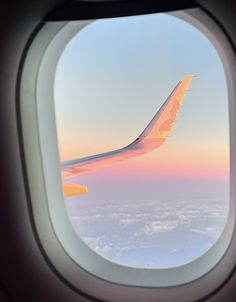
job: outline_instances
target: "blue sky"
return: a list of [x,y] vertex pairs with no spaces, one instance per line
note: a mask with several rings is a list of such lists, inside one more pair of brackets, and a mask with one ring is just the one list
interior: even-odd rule
[[[181,115],[181,124],[173,130],[181,133],[184,126],[186,140],[192,141],[193,134],[202,141],[211,141],[217,145],[228,144],[228,134],[227,95],[225,78],[222,64],[214,48],[205,36],[192,26],[175,17],[162,14],[156,15],[104,20],[97,21],[90,24],[71,40],[62,54],[57,68],[55,86],[56,106],[60,136],[73,136],[74,145],[79,140],[83,140],[83,147],[78,149],[71,157],[87,155],[91,149],[89,142],[86,149],[87,135],[93,139],[94,131],[102,133],[104,141],[109,140],[111,146],[123,145],[137,136],[167,97],[178,81],[184,76],[192,73],[197,76],[192,83],[190,95],[191,101],[186,100],[184,107],[185,114]],[[62,142],[61,149],[63,159],[71,156],[71,152]],[[105,147],[98,143],[97,148],[102,151]]]

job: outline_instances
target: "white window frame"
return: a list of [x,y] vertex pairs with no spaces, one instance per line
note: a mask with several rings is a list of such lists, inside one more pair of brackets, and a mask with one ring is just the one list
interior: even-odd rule
[[222,61],[227,81],[229,105],[230,135],[230,203],[229,216],[224,230],[218,241],[202,256],[190,263],[176,268],[158,269],[131,268],[111,262],[95,253],[76,234],[67,215],[61,187],[59,156],[54,108],[54,76],[58,60],[64,48],[73,36],[92,21],[46,23],[37,34],[30,47],[23,68],[20,95],[20,113],[26,169],[34,222],[41,245],[49,260],[56,270],[74,288],[102,300],[118,302],[126,302],[160,301],[167,302],[182,301],[195,301],[208,295],[222,284],[232,270],[236,262],[235,206],[236,139],[235,131],[236,127],[236,87],[233,82],[236,77],[236,68],[235,55],[224,33],[212,19],[199,8],[175,12],[170,14],[178,17],[193,25],[205,34],[215,47]]

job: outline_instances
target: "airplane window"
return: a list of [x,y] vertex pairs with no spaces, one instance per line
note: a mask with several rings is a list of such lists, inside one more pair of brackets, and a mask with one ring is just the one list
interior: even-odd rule
[[94,251],[110,261],[130,267],[149,268],[168,268],[177,267],[191,262],[207,252],[217,241],[222,233],[227,220],[229,204],[229,152],[228,101],[226,81],[222,63],[213,45],[197,28],[178,18],[167,14],[155,14],[151,15],[99,20],[92,22],[75,35],[66,46],[58,62],[55,76],[54,95],[58,140],[61,164],[62,183],[65,205],[69,219],[79,237]]

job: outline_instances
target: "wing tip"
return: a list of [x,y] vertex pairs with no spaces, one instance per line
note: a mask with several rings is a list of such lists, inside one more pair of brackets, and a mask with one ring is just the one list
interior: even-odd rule
[[191,74],[189,75],[188,75],[182,78],[183,79],[179,82],[183,85],[184,85],[185,88],[186,86],[186,90],[188,88],[192,81],[192,79],[196,76],[192,74]]
[[78,195],[86,194],[88,192],[88,188],[85,186],[78,185],[73,183],[65,183],[64,181],[63,186],[63,192],[64,198],[70,197]]
[[186,76],[182,78],[181,82],[188,80],[192,80],[194,76],[195,77],[197,77],[193,74],[188,74],[190,75],[186,75]]

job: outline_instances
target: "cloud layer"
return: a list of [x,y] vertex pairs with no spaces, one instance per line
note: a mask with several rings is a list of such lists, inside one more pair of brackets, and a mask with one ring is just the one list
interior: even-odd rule
[[91,248],[100,255],[114,262],[129,266],[142,267],[156,267],[161,268],[168,267],[179,266],[194,260],[204,253],[216,242],[223,230],[227,217],[227,203],[219,200],[196,200],[191,202],[181,200],[175,201],[151,201],[136,203],[131,201],[122,205],[116,202],[101,202],[81,203],[74,201],[67,202],[67,210],[72,224],[80,238]]

